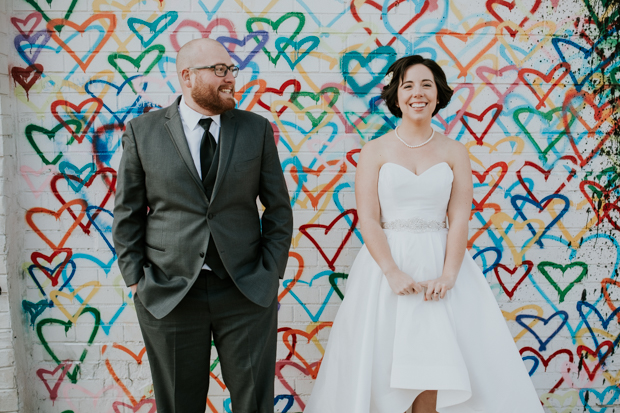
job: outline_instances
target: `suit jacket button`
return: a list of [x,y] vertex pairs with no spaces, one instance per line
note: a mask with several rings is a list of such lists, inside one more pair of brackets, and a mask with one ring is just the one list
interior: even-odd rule
[[199,254],[201,258],[204,258],[205,255],[204,252],[202,252]]
[[208,219],[212,219],[213,218],[213,214],[211,213],[210,212],[207,216]]

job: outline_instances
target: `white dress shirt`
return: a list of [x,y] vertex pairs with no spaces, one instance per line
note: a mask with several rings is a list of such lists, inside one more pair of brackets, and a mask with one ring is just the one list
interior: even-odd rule
[[[200,151],[201,141],[205,130],[197,123],[204,118],[209,118],[209,116],[205,116],[189,107],[185,102],[182,96],[179,106],[179,113],[181,118],[184,131],[194,164],[201,179],[202,179],[201,166]],[[221,119],[219,114],[214,116],[210,116],[213,120],[210,126],[210,131],[217,144],[219,141],[219,135],[221,124]]]
[[[209,118],[209,116],[205,116],[194,110],[187,105],[182,96],[179,106],[179,113],[181,118],[184,131],[193,161],[199,175],[202,180],[201,166],[200,151],[201,141],[205,130],[197,123],[204,118]],[[219,141],[219,135],[221,124],[220,115],[210,116],[213,120],[209,129],[217,144]],[[206,263],[202,265],[202,269],[211,270],[211,269]]]

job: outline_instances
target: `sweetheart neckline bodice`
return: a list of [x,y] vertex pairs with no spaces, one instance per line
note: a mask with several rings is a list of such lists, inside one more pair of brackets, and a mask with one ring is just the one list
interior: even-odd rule
[[420,219],[438,221],[445,221],[447,208],[452,188],[453,176],[452,170],[447,162],[442,162],[435,164],[418,175],[402,165],[392,162],[386,162],[380,168],[378,183],[378,194],[381,211],[381,223],[403,220]]
[[393,162],[385,162],[385,163],[381,165],[380,170],[385,166],[389,164],[394,165],[406,170],[416,177],[420,177],[427,173],[430,170],[442,164],[446,165],[450,168],[451,172],[452,170],[447,162],[443,161],[438,163],[437,163],[428,168],[423,172],[419,174],[417,174],[406,167],[400,164]]

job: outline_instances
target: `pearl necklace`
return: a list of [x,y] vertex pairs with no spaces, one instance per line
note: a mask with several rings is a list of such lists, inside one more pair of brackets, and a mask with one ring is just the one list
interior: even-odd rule
[[410,145],[408,144],[399,136],[398,131],[398,126],[395,130],[395,135],[403,144],[409,148],[417,148],[422,146],[428,143],[433,139],[435,132],[433,128],[432,130],[433,131],[429,139],[422,143],[417,145]]

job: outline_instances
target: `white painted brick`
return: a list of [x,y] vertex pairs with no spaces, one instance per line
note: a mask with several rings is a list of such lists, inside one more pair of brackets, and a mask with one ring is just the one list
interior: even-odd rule
[[0,115],[9,115],[2,118],[2,123],[7,123],[13,125],[13,119],[12,115],[14,104],[13,99],[9,96],[0,96]]
[[0,330],[0,351],[9,349],[9,350],[13,348],[12,343],[12,332],[9,330]]
[[4,74],[0,74],[0,95],[5,95],[9,93],[9,76]]
[[142,334],[139,326],[136,322],[135,324],[127,324],[123,325],[123,337],[126,342],[143,342]]
[[[9,75],[8,70],[9,65],[8,62],[7,56],[1,55],[0,53],[0,75]],[[0,35],[0,42],[4,42],[6,41],[6,37],[4,35]]]
[[280,324],[284,323],[288,323],[293,321],[293,306],[287,305],[281,305],[280,309],[278,311],[278,320]]
[[13,366],[15,360],[14,359],[14,353],[12,348],[9,349],[1,350],[0,351],[0,368],[9,367]]
[[313,385],[315,381],[309,378],[301,378],[295,380],[295,391],[300,394],[303,395],[311,395]]
[[11,321],[10,316],[8,312],[0,312],[0,329],[7,329],[11,328]]
[[18,397],[17,390],[0,390],[0,412],[7,412],[16,411],[18,406]]
[[1,388],[8,389],[15,388],[15,386],[14,368],[12,366],[9,368],[0,368],[0,384]]

